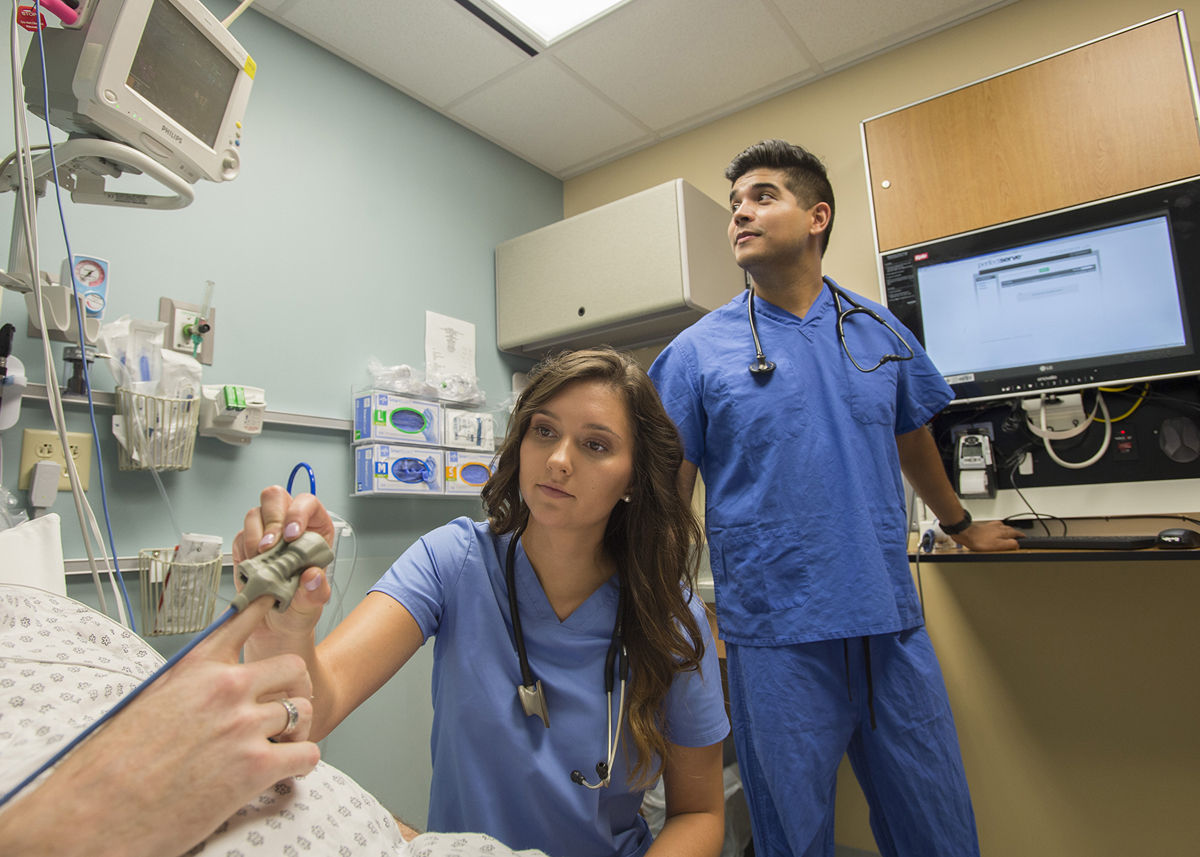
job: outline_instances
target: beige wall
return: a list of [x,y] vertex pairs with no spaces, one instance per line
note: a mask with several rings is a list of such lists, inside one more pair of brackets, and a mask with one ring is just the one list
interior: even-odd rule
[[[928,626],[942,662],[975,804],[983,853],[989,857],[1094,857],[1196,853],[1200,836],[1200,667],[1196,666],[1200,645],[1200,559],[1169,563],[951,564],[922,566]],[[724,204],[729,193],[721,170],[743,147],[768,136],[801,143],[826,159],[838,199],[837,221],[824,269],[847,287],[873,297],[878,294],[859,121],[1182,7],[1190,18],[1194,53],[1200,28],[1200,1],[1025,0],[566,181],[563,191],[566,217],[680,176]],[[845,765],[839,788],[837,838],[840,844],[874,849],[861,793]]]

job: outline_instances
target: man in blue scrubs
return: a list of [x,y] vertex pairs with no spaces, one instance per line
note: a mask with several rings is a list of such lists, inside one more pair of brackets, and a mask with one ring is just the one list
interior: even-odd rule
[[[832,190],[822,163],[808,151],[778,140],[759,142],[738,156],[725,172],[732,183],[729,235],[738,264],[751,276],[763,360],[757,359],[748,319],[747,291],[685,331],[660,356],[649,373],[682,434],[687,457],[680,474],[681,489],[690,497],[697,471],[704,476],[706,515],[721,637],[726,641],[737,756],[751,807],[756,855],[833,855],[836,770],[846,752],[871,807],[871,825],[883,855],[956,856],[979,854],[976,829],[956,734],[939,666],[925,629],[908,562],[903,473],[957,542],[975,550],[1016,549],[1016,531],[999,522],[973,523],[952,489],[926,423],[952,399],[951,391],[915,338],[884,307],[856,296],[895,328],[896,334],[863,312],[844,318],[845,349],[837,334],[838,309],[830,281],[821,272],[835,210]],[[916,356],[868,371],[885,354],[908,355],[896,333],[910,344]]]

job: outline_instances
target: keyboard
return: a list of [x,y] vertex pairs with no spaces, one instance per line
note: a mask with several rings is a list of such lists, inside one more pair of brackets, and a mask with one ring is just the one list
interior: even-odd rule
[[1152,535],[1144,536],[1066,536],[1026,536],[1017,541],[1022,550],[1138,550],[1153,547],[1157,541],[1157,537]]

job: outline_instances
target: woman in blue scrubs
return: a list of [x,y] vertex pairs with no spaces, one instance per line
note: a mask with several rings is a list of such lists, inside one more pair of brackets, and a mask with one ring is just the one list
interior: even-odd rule
[[[483,491],[487,523],[461,518],[424,536],[397,561],[356,609],[317,647],[313,632],[331,590],[320,569],[308,569],[286,614],[271,613],[245,646],[246,661],[292,652],[304,658],[314,685],[311,740],[320,740],[401,668],[430,635],[434,637],[431,830],[485,832],[514,848],[537,848],[555,857],[716,856],[724,834],[721,743],[728,731],[717,662],[702,604],[688,589],[690,549],[700,531],[675,482],[684,450],[645,372],[628,358],[606,349],[553,357],[535,369],[517,403],[493,476]],[[266,490],[234,542],[234,558],[239,561],[311,529],[331,539],[334,526],[312,494],[292,498],[277,486]],[[545,700],[547,717],[527,713],[517,694],[522,678],[506,573],[509,562],[527,661]],[[662,773],[668,820],[656,840],[638,813],[643,791]],[[618,614],[629,665],[627,689],[620,689],[619,666],[610,657]],[[598,761],[612,758],[610,778],[597,789]],[[617,722],[621,749],[609,751]],[[605,675],[615,676],[610,694]]]

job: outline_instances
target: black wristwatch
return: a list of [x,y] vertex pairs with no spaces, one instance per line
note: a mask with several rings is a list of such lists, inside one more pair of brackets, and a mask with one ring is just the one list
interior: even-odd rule
[[942,530],[946,535],[951,536],[957,535],[963,532],[972,525],[972,518],[968,510],[964,509],[964,516],[959,523],[952,525],[948,525],[939,521]]

